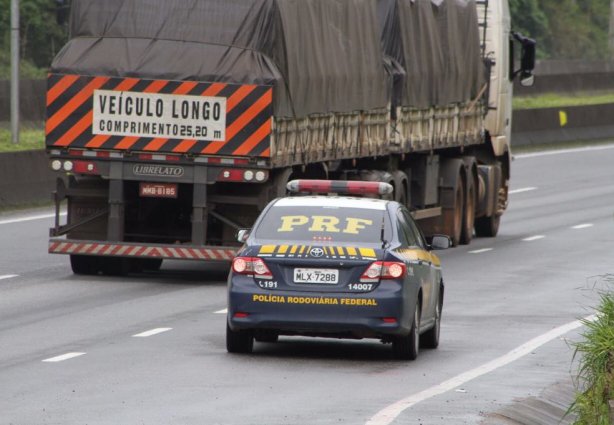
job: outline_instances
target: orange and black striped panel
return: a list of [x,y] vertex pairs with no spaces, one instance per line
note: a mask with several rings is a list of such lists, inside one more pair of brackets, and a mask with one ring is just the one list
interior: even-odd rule
[[[270,157],[270,142],[273,111],[273,89],[269,86],[183,81],[152,80],[133,78],[49,74],[48,81],[46,120],[46,144],[48,148],[61,147],[166,153],[183,153],[197,155],[249,156],[262,157]],[[102,135],[93,133],[94,114],[94,94],[96,90],[174,95],[221,97],[226,98],[226,123],[225,140],[220,141],[191,139],[155,137],[143,137],[120,135]]]

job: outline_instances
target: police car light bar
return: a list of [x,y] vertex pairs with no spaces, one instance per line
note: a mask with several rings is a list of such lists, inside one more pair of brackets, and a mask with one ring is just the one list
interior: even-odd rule
[[386,195],[393,193],[393,188],[390,184],[382,182],[354,181],[328,180],[294,180],[287,183],[287,190],[293,193],[327,193],[350,194],[361,195],[365,194]]

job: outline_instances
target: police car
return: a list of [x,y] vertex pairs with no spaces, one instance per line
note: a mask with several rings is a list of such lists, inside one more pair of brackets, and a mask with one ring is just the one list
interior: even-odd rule
[[[252,229],[239,231],[239,240],[246,243],[232,262],[228,285],[228,315],[226,335],[227,351],[233,353],[252,353],[254,341],[275,342],[279,335],[294,335],[342,338],[374,338],[391,344],[396,358],[412,360],[416,358],[420,347],[434,348],[438,347],[444,295],[444,286],[439,259],[432,251],[450,247],[450,238],[437,234],[428,245],[406,206],[393,201],[361,197],[355,195],[389,195],[393,189],[389,184],[375,182],[313,180],[295,180],[288,183],[288,190],[304,196],[290,196],[271,201],[258,218]],[[313,193],[336,194],[338,196],[317,196]]]

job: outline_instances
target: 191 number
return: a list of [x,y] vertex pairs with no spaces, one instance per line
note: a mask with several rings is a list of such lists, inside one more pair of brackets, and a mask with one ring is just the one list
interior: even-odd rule
[[259,281],[257,282],[260,287],[264,289],[275,289],[279,286],[278,285],[277,281]]

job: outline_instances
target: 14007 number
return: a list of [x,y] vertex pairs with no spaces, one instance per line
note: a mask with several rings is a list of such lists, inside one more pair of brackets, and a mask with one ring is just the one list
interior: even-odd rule
[[370,291],[372,290],[374,286],[373,284],[361,283],[354,283],[348,285],[349,289],[355,291]]

